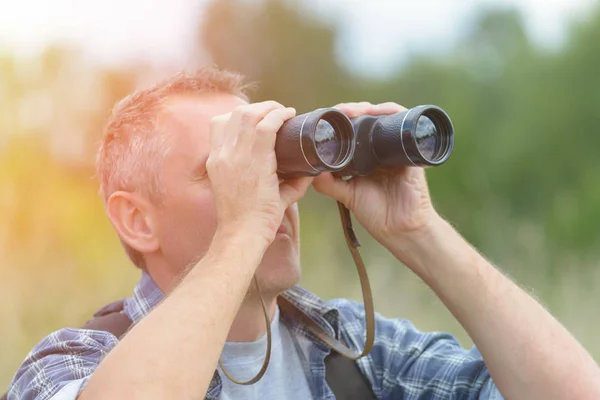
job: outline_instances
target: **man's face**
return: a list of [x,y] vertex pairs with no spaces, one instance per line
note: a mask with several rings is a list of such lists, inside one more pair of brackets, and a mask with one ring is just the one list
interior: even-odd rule
[[[171,272],[179,274],[187,267],[200,259],[208,249],[217,226],[214,200],[209,179],[206,170],[206,164],[210,150],[210,122],[213,117],[231,112],[236,107],[247,103],[235,96],[226,94],[211,94],[198,97],[182,97],[168,101],[168,111],[161,117],[160,126],[163,134],[167,135],[170,148],[160,170],[160,177],[164,195],[162,203],[154,207],[160,250],[158,256]],[[299,248],[299,219],[297,205],[293,205],[286,211],[280,231],[267,251],[257,272],[257,277],[262,291],[269,294],[276,294],[287,289],[297,283],[300,277]]]

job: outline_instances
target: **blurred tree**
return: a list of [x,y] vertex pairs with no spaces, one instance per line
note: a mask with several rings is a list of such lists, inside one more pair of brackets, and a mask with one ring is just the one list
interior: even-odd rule
[[331,106],[348,98],[352,85],[352,78],[339,64],[335,56],[334,46],[336,35],[334,27],[301,10],[291,2],[272,0],[251,3],[237,0],[214,1],[208,6],[205,19],[201,29],[202,42],[212,57],[213,62],[223,68],[233,69],[242,73],[259,85],[253,98],[257,101],[274,99],[286,105],[295,107],[299,113],[306,112],[318,107]]

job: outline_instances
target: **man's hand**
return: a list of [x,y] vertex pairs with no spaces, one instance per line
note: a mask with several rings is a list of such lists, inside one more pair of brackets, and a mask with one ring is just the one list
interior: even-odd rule
[[[431,202],[423,168],[402,166],[389,170],[378,170],[368,176],[356,177],[348,181],[335,178],[329,173],[322,174],[315,179],[313,185],[317,191],[331,197],[345,205],[374,238],[387,247],[390,240],[396,241],[404,235],[413,232],[419,231],[428,226],[437,216]],[[362,103],[346,103],[335,106],[351,118],[367,115],[387,115],[402,112],[405,108],[395,103],[385,103],[377,105],[364,102]]]
[[[445,221],[435,212],[431,203],[423,169],[415,167],[401,167],[344,182],[333,178],[330,174],[323,174],[315,179],[314,185],[317,190],[345,204],[369,232],[429,285],[466,330],[479,349],[495,384],[506,399],[600,399],[600,370],[595,362],[574,338],[539,304],[497,270],[473,248]],[[392,114],[405,109],[392,102],[377,106],[367,103],[353,103],[336,106],[351,118],[366,114],[375,115]]]
[[296,112],[293,108],[285,108],[274,100],[239,107],[230,113],[213,118],[211,125],[211,150],[207,163],[207,171],[214,197],[219,230],[231,233],[245,230],[264,239],[265,249],[271,244],[281,223],[285,210],[303,196],[312,181],[311,177],[291,180],[280,183],[277,173],[277,166],[274,148],[277,132],[285,121],[295,116]]

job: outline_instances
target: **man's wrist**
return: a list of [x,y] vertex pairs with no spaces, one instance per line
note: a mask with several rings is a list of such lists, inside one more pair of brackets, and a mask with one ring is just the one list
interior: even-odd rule
[[422,278],[427,281],[432,269],[436,269],[443,268],[442,261],[448,257],[459,258],[466,252],[472,250],[469,246],[449,223],[436,213],[428,221],[424,226],[416,230],[391,237],[386,240],[386,246],[398,259]]
[[234,259],[239,262],[250,268],[256,269],[268,247],[268,242],[251,230],[247,229],[241,229],[237,230],[231,229],[220,229],[218,228],[215,233],[206,257],[212,260]]
[[217,230],[214,236],[210,247],[201,259],[191,267],[186,275],[185,280],[194,286],[201,282],[205,282],[207,278],[214,279],[220,279],[228,282],[231,289],[239,286],[245,292],[250,281],[261,261],[266,248],[255,236],[242,232],[226,232]]

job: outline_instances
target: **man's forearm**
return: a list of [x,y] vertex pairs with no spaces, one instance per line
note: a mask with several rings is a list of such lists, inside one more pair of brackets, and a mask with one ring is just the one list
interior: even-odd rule
[[92,376],[80,398],[84,400],[97,399],[200,399],[204,397],[211,380],[230,327],[247,291],[255,269],[263,255],[262,246],[249,236],[221,237],[217,235],[206,257],[195,266],[169,296],[127,334],[102,362]]
[[592,358],[568,332],[543,307],[490,264],[445,221],[438,219],[424,232],[402,240],[390,240],[386,245],[398,258],[414,271],[431,287],[470,335],[482,354],[495,383],[506,398],[515,399],[600,399],[600,370]]

